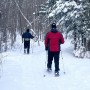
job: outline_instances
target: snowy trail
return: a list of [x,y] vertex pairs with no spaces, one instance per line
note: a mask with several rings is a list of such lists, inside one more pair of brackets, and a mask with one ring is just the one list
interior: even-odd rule
[[[63,71],[63,67],[61,57],[60,58],[60,73],[61,73],[60,77],[54,77],[54,62],[53,65],[53,71],[50,75],[46,73],[46,66],[45,62],[47,62],[46,59],[46,53],[44,49],[44,45],[43,42],[40,42],[40,46],[37,45],[37,42],[36,44],[34,48],[33,54],[31,49],[31,53],[28,55],[24,55],[23,52],[23,48],[15,49],[6,53],[3,53],[8,55],[3,61],[3,69],[2,76],[0,80],[0,90],[90,90],[90,85],[89,87],[90,79],[90,71],[89,73],[90,67],[90,60],[85,58],[86,59],[80,59],[73,57],[72,52],[73,48],[69,41],[67,40],[63,46],[62,44],[62,52],[65,68],[66,73],[64,76]],[[18,45],[17,48],[20,46],[22,46],[23,45]],[[43,76],[45,73],[46,77]]]

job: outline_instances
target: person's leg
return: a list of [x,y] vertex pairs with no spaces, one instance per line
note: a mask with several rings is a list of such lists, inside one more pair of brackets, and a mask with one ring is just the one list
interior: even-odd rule
[[27,47],[27,54],[29,54],[30,46],[30,42],[28,40]]
[[55,52],[54,54],[54,58],[55,68],[55,72],[58,72],[60,70],[59,67],[59,53],[61,52]]
[[24,42],[24,54],[26,54],[26,42]]
[[27,54],[29,54],[29,45],[30,45],[28,41],[27,40],[25,45]]
[[52,67],[53,53],[52,52],[48,52],[48,57],[47,68],[51,69]]
[[29,47],[27,47],[27,54],[29,54]]
[[24,47],[24,54],[26,54],[26,49]]

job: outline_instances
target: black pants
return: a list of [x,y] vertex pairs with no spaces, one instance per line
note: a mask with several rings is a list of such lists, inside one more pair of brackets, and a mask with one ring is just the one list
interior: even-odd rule
[[29,53],[30,45],[30,41],[24,41],[24,53],[30,54]]
[[59,71],[59,56],[60,52],[52,52],[48,51],[48,59],[47,68],[51,68],[52,66],[52,62],[54,57],[55,68],[55,71]]

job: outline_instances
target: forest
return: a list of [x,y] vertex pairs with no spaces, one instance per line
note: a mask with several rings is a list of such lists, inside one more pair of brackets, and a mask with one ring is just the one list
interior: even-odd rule
[[[17,34],[23,35],[21,34],[28,28],[32,31],[30,32],[34,35],[35,34],[38,36],[39,40],[41,40],[43,41],[46,34],[50,29],[50,25],[53,21],[54,22],[56,23],[59,30],[61,32],[65,35],[65,38],[69,38],[73,41],[71,41],[74,47],[74,50],[75,52],[79,50],[85,55],[85,53],[88,51],[90,54],[90,0],[0,0],[0,53],[1,53],[10,49],[13,47],[14,43],[16,40]],[[82,58],[82,53],[80,53],[80,54]],[[35,33],[32,32],[33,30]]]

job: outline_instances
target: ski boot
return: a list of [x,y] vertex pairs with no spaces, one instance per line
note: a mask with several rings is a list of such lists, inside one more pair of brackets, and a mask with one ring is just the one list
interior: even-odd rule
[[52,70],[53,69],[49,68],[48,67],[47,72],[52,72]]
[[55,71],[55,76],[58,77],[59,75],[59,71]]

